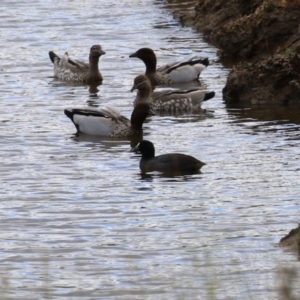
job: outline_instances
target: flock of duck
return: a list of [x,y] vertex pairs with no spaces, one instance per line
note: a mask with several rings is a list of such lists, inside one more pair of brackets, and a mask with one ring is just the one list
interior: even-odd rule
[[[196,57],[178,62],[171,63],[158,68],[156,56],[153,50],[149,48],[142,48],[129,56],[141,59],[144,63],[146,67],[145,74],[135,77],[131,91],[138,90],[134,102],[134,107],[130,120],[124,116],[116,109],[111,107],[93,108],[89,108],[83,109],[79,108],[65,109],[64,112],[67,117],[71,119],[78,132],[90,135],[116,137],[131,137],[142,136],[143,131],[142,128],[144,122],[147,117],[155,114],[155,111],[172,113],[198,111],[201,107],[201,103],[214,97],[215,92],[207,92],[203,89],[181,90],[173,90],[153,91],[157,85],[168,85],[176,83],[183,83],[198,80],[200,74],[209,64],[208,58],[203,59]],[[69,58],[67,51],[64,55],[60,56],[50,50],[49,55],[54,67],[54,77],[64,81],[88,83],[101,83],[103,79],[99,69],[99,60],[101,56],[105,54],[100,45],[94,45],[90,48],[89,63]],[[131,151],[141,153],[140,168],[143,173],[155,171],[166,172],[196,172],[206,164],[191,156],[178,153],[173,153],[156,156],[154,146],[150,141],[142,140],[137,146],[131,149]]]

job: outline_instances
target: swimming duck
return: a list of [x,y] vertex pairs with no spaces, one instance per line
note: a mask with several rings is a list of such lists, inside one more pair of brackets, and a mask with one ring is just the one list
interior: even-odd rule
[[74,124],[78,132],[84,133],[90,135],[100,136],[121,137],[127,137],[138,136],[142,134],[142,126],[147,116],[155,114],[150,108],[148,104],[142,103],[135,107],[133,111],[131,116],[131,120],[120,114],[118,110],[111,107],[105,107],[98,109],[91,109],[93,108],[85,109],[76,108],[74,109],[65,109],[64,112],[67,117],[69,117]]
[[103,78],[99,70],[98,65],[100,56],[105,54],[100,45],[95,45],[90,48],[89,60],[89,64],[82,61],[70,59],[67,51],[62,57],[60,57],[52,51],[49,52],[49,56],[54,66],[54,76],[62,80],[67,81],[71,81],[88,82],[86,83],[95,82],[99,82],[103,80]]
[[203,101],[207,101],[215,96],[215,92],[207,92],[203,89],[183,90],[177,90],[167,91],[165,90],[156,92],[152,92],[151,84],[148,78],[144,75],[139,75],[134,79],[134,83],[132,87],[131,92],[137,89],[137,93],[136,97],[134,101],[134,107],[139,103],[148,103],[154,111],[175,112],[187,112],[195,110],[199,110]]
[[182,83],[197,80],[200,74],[209,64],[208,58],[202,59],[196,57],[186,60],[165,65],[157,69],[156,70],[157,61],[156,56],[153,50],[149,48],[142,48],[137,51],[128,57],[136,57],[142,60],[146,66],[146,70],[145,74],[149,79],[153,86],[160,85],[168,85],[174,83]]
[[206,164],[191,156],[183,154],[178,153],[162,154],[164,155],[155,156],[155,150],[154,146],[152,142],[146,140],[142,140],[137,147],[131,149],[131,152],[140,152],[142,155],[139,166],[140,166],[140,169],[143,173],[157,171],[166,173],[183,172],[195,172],[197,171]]

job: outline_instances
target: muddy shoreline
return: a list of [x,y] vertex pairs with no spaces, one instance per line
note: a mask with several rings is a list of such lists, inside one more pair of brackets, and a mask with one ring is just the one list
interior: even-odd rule
[[254,106],[263,105],[300,105],[300,5],[298,0],[253,0],[248,2],[240,0],[198,0],[193,10],[175,12],[175,17],[185,26],[191,26],[199,32],[203,33],[205,39],[219,49],[220,58],[228,58],[233,59],[237,62],[229,73],[226,84],[223,90],[223,100],[230,105]]

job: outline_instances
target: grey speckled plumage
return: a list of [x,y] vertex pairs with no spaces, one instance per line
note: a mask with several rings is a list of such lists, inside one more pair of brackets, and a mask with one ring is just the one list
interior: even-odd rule
[[138,75],[135,79],[131,91],[138,90],[136,97],[134,101],[134,107],[139,103],[148,103],[154,111],[169,112],[189,112],[199,110],[203,101],[207,101],[215,96],[215,92],[207,92],[203,89],[183,90],[174,90],[168,91],[164,90],[162,91],[152,92],[151,84],[148,78],[144,75]]
[[198,171],[206,164],[191,156],[179,153],[174,153],[166,154],[155,156],[155,150],[154,145],[150,141],[142,140],[137,147],[131,149],[131,152],[139,152],[143,155],[140,161],[140,168],[143,173],[157,171],[165,173],[192,173]]
[[82,61],[76,60],[69,58],[68,51],[61,57],[60,57],[52,51],[49,52],[49,57],[53,64],[54,68],[54,75],[55,77],[65,81],[82,82],[88,83],[95,82],[102,82],[103,78],[99,70],[99,60],[101,56],[105,54],[100,45],[95,45],[90,48],[89,60],[89,64]]
[[105,107],[98,109],[93,108],[83,109],[77,108],[64,110],[65,115],[71,119],[78,132],[84,133],[90,135],[116,137],[130,137],[143,135],[142,126],[147,116],[155,114],[150,108],[148,104],[142,103],[134,108],[130,120],[124,116],[117,110],[111,107]]
[[146,70],[145,74],[151,82],[152,86],[161,85],[169,85],[173,83],[182,83],[197,80],[201,73],[209,64],[208,58],[202,59],[203,58],[194,57],[190,59],[185,60],[168,64],[163,66],[159,68],[156,68],[157,62],[156,56],[153,50],[149,48],[142,48],[137,51],[128,57],[136,57],[142,60],[146,66]]

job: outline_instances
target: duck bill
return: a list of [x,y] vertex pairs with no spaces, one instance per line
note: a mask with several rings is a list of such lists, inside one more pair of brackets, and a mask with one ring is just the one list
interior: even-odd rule
[[97,51],[100,56],[106,54],[106,53],[102,48],[98,48],[100,49],[97,49]]
[[138,146],[131,148],[130,152],[138,153],[139,151],[139,146]]
[[128,56],[130,57],[128,58],[137,57],[136,53],[134,53]]
[[132,92],[136,89],[137,89],[136,85],[134,84],[131,89],[130,91]]
[[149,117],[150,116],[154,116],[155,114],[155,112],[150,108],[148,112]]

